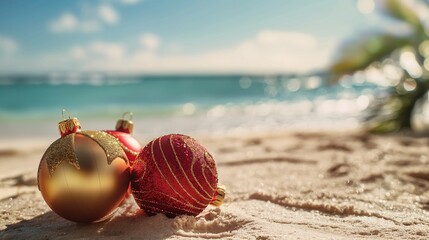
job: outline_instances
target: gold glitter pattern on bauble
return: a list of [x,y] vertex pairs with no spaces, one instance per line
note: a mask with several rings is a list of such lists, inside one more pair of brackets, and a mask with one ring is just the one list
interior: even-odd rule
[[[74,134],[70,134],[57,140],[50,145],[46,151],[42,159],[46,159],[46,161],[50,176],[52,176],[55,171],[62,161],[66,161],[70,164],[74,166],[78,169],[80,169],[80,167],[75,154],[74,147]],[[39,168],[40,171],[40,165]]]
[[115,137],[124,151],[128,152],[133,155],[137,157],[139,153],[140,152],[134,151],[132,150],[127,147],[121,142],[120,142],[118,138]]
[[104,132],[100,131],[96,131],[84,130],[86,131],[81,131],[75,134],[80,134],[88,137],[92,139],[97,142],[104,151],[106,154],[107,160],[109,165],[111,164],[114,159],[118,158],[118,157],[122,159],[127,163],[128,163],[128,158],[127,158],[125,153],[121,147],[118,140],[114,137]]

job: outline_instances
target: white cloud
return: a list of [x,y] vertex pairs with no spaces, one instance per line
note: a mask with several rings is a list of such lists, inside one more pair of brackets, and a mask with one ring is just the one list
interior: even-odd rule
[[136,4],[142,1],[143,0],[120,0],[121,3],[129,5]]
[[125,50],[122,44],[116,43],[103,42],[99,41],[100,42],[95,42],[90,45],[88,49],[90,50],[95,57],[100,57],[107,60],[118,60],[123,58],[125,53]]
[[122,59],[125,55],[125,47],[119,43],[111,42],[95,41],[85,47],[80,46],[76,46],[70,49],[69,53],[72,59],[81,61],[86,59],[87,63],[94,64],[94,62],[100,62],[117,61]]
[[109,24],[114,24],[118,22],[119,20],[119,16],[115,9],[110,5],[105,4],[98,6],[98,12],[100,19]]
[[11,54],[15,53],[18,49],[19,47],[17,42],[13,39],[8,37],[4,37],[0,36],[0,53],[7,54]]
[[[116,71],[135,73],[254,73],[258,74],[271,73],[300,73],[322,69],[330,63],[331,55],[337,45],[333,40],[320,39],[305,33],[285,31],[267,30],[261,32],[230,47],[211,50],[196,54],[188,54],[185,47],[180,51],[168,51],[172,43],[161,44],[161,40],[154,34],[144,34],[139,37],[140,47],[136,50],[130,51],[136,46],[127,46],[119,42],[110,42],[98,41],[82,46],[76,46],[70,49],[67,58],[67,54],[56,54],[62,58],[55,61],[50,57],[49,62],[53,64],[51,70],[69,69],[72,65],[74,71],[105,71],[109,72]],[[27,61],[22,64],[14,64],[18,70],[35,67]]]
[[87,54],[84,48],[79,46],[75,46],[77,47],[73,47],[70,51],[70,55],[71,55],[73,59],[80,60],[82,60],[86,58],[87,56]]
[[57,33],[71,33],[76,32],[91,33],[101,31],[104,24],[112,25],[118,23],[120,18],[116,10],[110,5],[102,4],[95,8],[86,6],[82,8],[80,13],[80,17],[77,17],[74,13],[66,12],[62,14],[56,19],[50,22],[48,26],[50,31]]
[[329,64],[333,50],[336,46],[336,42],[319,39],[309,34],[296,32],[269,30],[260,32],[250,39],[244,40],[232,47],[208,51],[198,54],[186,54],[186,51],[174,52],[159,54],[156,50],[160,48],[168,50],[171,44],[161,45],[161,41],[158,36],[152,33],[141,34],[140,39],[141,48],[132,52],[128,52],[125,46],[119,43],[96,42],[88,45],[85,49],[87,57],[81,64],[81,70],[90,71],[116,71],[142,73],[256,73],[274,73],[305,72],[322,69]]
[[[116,67],[125,65],[127,60],[125,57],[125,48],[121,43],[96,41],[84,46],[74,46],[67,52],[46,53],[38,55],[34,55],[18,58],[12,58],[2,59],[0,54],[0,72],[23,73],[40,73],[58,71],[73,71],[90,70],[111,71],[118,70]],[[114,70],[110,70],[111,67]]]
[[59,33],[84,32],[88,33],[92,32],[96,32],[101,30],[100,24],[95,20],[78,20],[76,16],[71,13],[66,12],[61,15],[60,15],[58,19],[54,20],[49,24],[49,28],[52,32]]
[[101,26],[98,21],[94,20],[88,20],[84,21],[81,21],[79,26],[79,30],[82,32],[89,33],[101,31]]
[[358,0],[356,3],[357,9],[363,14],[372,14],[370,13],[374,12],[375,6],[374,0]]
[[153,44],[148,44],[147,37],[143,44],[144,48],[126,57],[126,63],[114,66],[114,69],[122,71],[145,72],[210,72],[215,73],[248,72],[252,73],[293,72],[304,72],[315,70],[322,69],[328,65],[336,42],[319,39],[309,34],[296,32],[269,30],[259,32],[256,36],[238,43],[234,46],[227,48],[208,51],[198,54],[180,54],[160,55],[152,51],[149,46],[160,48],[160,41],[153,41]]
[[183,49],[182,45],[178,43],[174,42],[172,43],[170,43],[166,45],[166,50],[170,53],[176,54],[181,52]]
[[66,54],[56,53],[48,53],[46,54],[40,54],[36,56],[33,55],[24,57],[15,57],[6,59],[6,61],[2,61],[2,59],[0,56],[0,72],[5,73],[30,73],[28,74],[37,73],[42,73],[54,71],[72,71],[76,70],[74,67],[75,62],[68,58]]
[[52,21],[49,25],[50,30],[54,32],[71,32],[76,30],[78,26],[78,21],[76,17],[71,13],[65,12],[67,13],[63,13],[58,19]]
[[140,44],[145,48],[148,50],[156,50],[160,45],[160,40],[158,36],[152,33],[144,33],[146,34],[142,34],[140,38]]

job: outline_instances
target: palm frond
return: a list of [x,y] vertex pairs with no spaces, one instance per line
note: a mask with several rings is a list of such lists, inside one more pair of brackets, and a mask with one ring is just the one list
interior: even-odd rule
[[403,90],[403,84],[398,84],[397,88],[392,88],[388,96],[375,102],[368,110],[364,122],[370,132],[377,133],[382,133],[393,132],[405,128],[409,128],[411,125],[411,119],[412,111],[416,102],[426,93],[429,87],[429,83],[426,81],[417,80],[415,89],[411,91]]
[[406,23],[413,27],[416,32],[419,33],[423,33],[424,31],[424,27],[417,14],[415,10],[413,9],[403,1],[399,0],[385,0],[381,2],[384,4],[379,5],[382,11],[383,12],[388,16]]
[[381,34],[375,34],[362,37],[345,43],[339,51],[340,54],[330,67],[329,70],[333,75],[333,80],[335,81],[339,79],[334,76],[340,76],[346,74],[350,74],[356,71],[364,69],[374,62],[388,57],[394,50],[411,44],[410,39],[406,37],[383,33]]

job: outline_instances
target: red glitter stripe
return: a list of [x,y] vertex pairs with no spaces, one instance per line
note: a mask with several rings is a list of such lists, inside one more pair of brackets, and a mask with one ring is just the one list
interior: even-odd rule
[[165,136],[164,136],[160,138],[159,143],[159,150],[160,150],[165,163],[170,171],[170,172],[176,181],[177,183],[184,192],[185,193],[193,200],[194,200],[195,203],[200,205],[206,207],[207,204],[205,204],[201,202],[196,199],[188,192],[186,188],[184,188],[180,181],[178,179],[176,175],[173,171],[168,160],[167,159],[163,150],[163,148],[162,141],[161,141],[163,137],[167,137]]
[[156,141],[160,141],[160,139],[159,138],[153,141],[152,140],[151,146],[151,150],[152,160],[154,163],[156,167],[160,174],[171,189],[182,199],[185,204],[186,202],[188,206],[193,206],[189,204],[189,203],[182,195],[177,192],[175,188],[171,185],[167,178],[166,178],[161,170],[158,165],[154,154],[154,145]]
[[[204,197],[196,188],[191,182],[188,175],[185,171],[179,160],[175,149],[172,142],[172,135],[170,135],[169,142],[170,142],[170,146],[174,154],[176,161],[177,162],[185,177],[190,186],[194,189],[195,193],[196,193],[205,200],[211,200],[211,196],[203,189],[201,187],[201,189],[207,196],[208,197]],[[193,157],[194,159],[194,156]]]

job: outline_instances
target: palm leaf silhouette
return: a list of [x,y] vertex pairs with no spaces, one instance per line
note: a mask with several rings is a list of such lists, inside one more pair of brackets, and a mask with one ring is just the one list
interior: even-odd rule
[[[330,67],[331,81],[336,83],[344,74],[352,74],[357,71],[361,70],[365,71],[376,63],[379,68],[383,67],[383,63],[387,58],[397,66],[401,66],[403,70],[402,76],[398,76],[400,79],[396,85],[389,87],[387,96],[381,97],[374,101],[367,111],[364,121],[370,132],[382,133],[395,131],[411,127],[411,115],[416,102],[429,90],[429,80],[427,71],[424,66],[426,56],[422,52],[423,43],[428,40],[427,31],[418,14],[416,7],[425,8],[429,11],[429,5],[428,1],[415,1],[416,6],[407,5],[405,1],[397,0],[380,0],[376,2],[379,10],[387,16],[394,19],[398,20],[398,24],[407,25],[410,29],[409,34],[376,33],[368,34],[345,43],[339,50],[339,55]],[[415,56],[415,60],[422,71],[418,75],[411,71],[396,55],[406,50]],[[412,88],[406,87],[410,82],[414,83]]]

